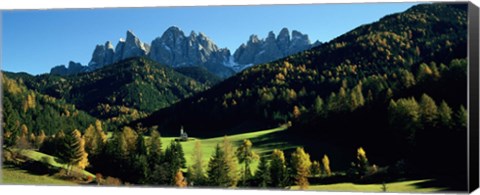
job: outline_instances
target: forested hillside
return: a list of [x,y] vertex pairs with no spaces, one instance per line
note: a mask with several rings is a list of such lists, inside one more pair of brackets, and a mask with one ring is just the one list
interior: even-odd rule
[[[147,114],[159,109],[164,108],[184,98],[206,89],[218,81],[217,79],[208,77],[211,73],[206,72],[201,69],[192,69],[184,68],[184,72],[198,79],[194,79],[166,66],[161,65],[146,58],[132,58],[102,68],[95,71],[81,74],[61,77],[62,76],[47,74],[36,76],[31,76],[27,74],[22,74],[6,73],[13,78],[21,78],[28,88],[59,99],[63,99],[68,103],[76,105],[79,109],[84,110],[92,115],[102,119],[107,119],[114,124],[122,124],[143,117],[147,116]],[[208,73],[207,77],[202,75]]]
[[[335,151],[350,151],[360,146],[368,148],[371,158],[380,165],[407,166],[409,170],[401,174],[414,173],[456,178],[460,181],[462,171],[456,172],[440,168],[447,166],[464,167],[466,153],[456,153],[445,159],[441,151],[466,151],[464,143],[466,136],[466,55],[467,15],[465,7],[445,4],[425,4],[412,7],[403,13],[386,16],[377,22],[359,27],[319,47],[270,63],[259,65],[248,69],[206,91],[200,93],[137,122],[147,126],[158,125],[164,135],[173,134],[182,124],[194,136],[209,137],[248,131],[285,124],[293,125],[288,130],[280,134],[286,141],[304,145],[307,150],[320,150],[313,158],[321,158],[321,153]],[[337,159],[343,159],[336,168],[347,169],[355,158],[343,152],[335,154]]]
[[[441,4],[415,6],[403,13],[386,16],[377,22],[359,27],[317,48],[270,63],[256,66],[244,71],[208,90],[168,108],[159,111],[140,121],[145,125],[160,125],[165,131],[177,129],[181,124],[196,131],[192,134],[198,136],[221,135],[225,130],[251,126],[245,123],[260,124],[269,126],[296,120],[301,115],[315,110],[326,114],[330,113],[349,112],[371,103],[388,102],[390,98],[417,95],[427,93],[439,101],[444,100],[456,107],[466,104],[466,93],[450,93],[446,88],[454,86],[457,91],[466,91],[463,75],[451,75],[450,65],[453,59],[466,57],[466,11],[462,8]],[[447,84],[439,91],[434,85]],[[458,77],[453,80],[449,77]]]
[[35,91],[27,89],[24,84],[22,79],[16,80],[10,78],[2,73],[3,102],[2,115],[4,118],[2,124],[4,143],[7,147],[15,144],[26,145],[21,147],[33,147],[28,142],[40,144],[46,136],[54,134],[61,130],[68,132],[78,129],[84,129],[95,122],[95,118],[91,116],[83,111],[77,109],[75,105],[69,104],[63,100],[39,93]]
[[[406,182],[410,189],[447,190],[466,190],[467,156],[467,13],[466,4],[433,4],[416,5],[404,12],[385,16],[376,22],[360,26],[322,45],[273,62],[253,66],[223,81],[202,68],[194,67],[169,68],[146,58],[130,58],[91,72],[68,76],[43,75],[33,76],[22,73],[2,73],[2,85],[4,89],[3,108],[5,140],[9,155],[3,155],[9,165],[49,170],[53,167],[67,167],[66,173],[61,175],[100,185],[141,184],[147,185],[233,187],[262,187],[307,189],[311,183],[319,186],[333,184],[381,184],[381,191],[390,190],[394,182]],[[84,169],[97,175],[85,174]],[[410,185],[410,181],[422,183]]]

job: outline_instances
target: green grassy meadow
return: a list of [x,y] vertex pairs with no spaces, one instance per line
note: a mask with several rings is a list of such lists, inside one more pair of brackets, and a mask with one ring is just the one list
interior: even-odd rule
[[0,183],[5,184],[15,184],[38,185],[78,185],[77,183],[60,179],[58,179],[48,175],[37,175],[29,173],[26,170],[18,169],[11,167],[2,167],[1,172],[1,181]]
[[[232,135],[227,135],[229,140],[233,143],[234,147],[238,147],[242,144],[244,139],[250,139],[253,144],[253,148],[256,153],[260,155],[270,154],[275,148],[284,150],[293,148],[298,147],[286,142],[281,141],[273,134],[286,129],[285,125],[276,128],[247,133]],[[185,158],[187,162],[187,167],[192,164],[192,160],[191,160],[195,145],[196,140],[200,141],[204,161],[204,165],[207,166],[210,158],[214,151],[217,144],[223,141],[224,137],[216,137],[207,139],[191,138],[185,142],[180,142],[185,154]],[[174,141],[176,137],[162,137],[161,139],[163,146],[164,151],[168,145],[170,145],[171,141]],[[258,164],[258,160],[251,164],[252,171],[254,171]]]
[[[309,186],[307,190],[320,191],[340,191],[361,192],[382,192],[382,184],[364,184],[342,183],[338,183],[336,184],[314,185]],[[430,187],[426,188],[416,185],[421,183],[431,181],[429,180],[409,180],[411,181],[394,182],[390,183],[386,183],[386,192],[419,192],[423,193],[438,192],[446,189],[445,188],[435,187]],[[292,189],[297,190],[299,189],[298,186],[293,186]]]
[[[68,165],[63,163],[57,162],[56,157],[43,153],[32,150],[27,150],[11,149],[16,152],[26,157],[31,160],[36,161],[43,162],[41,163],[46,163],[51,166],[56,168],[67,169],[68,169]],[[83,170],[83,175],[92,177],[93,178],[97,177],[93,174],[87,171]]]
[[[228,135],[228,139],[232,142],[235,147],[239,147],[242,143],[244,139],[249,139],[252,141],[254,150],[258,155],[267,155],[271,153],[274,148],[285,150],[293,149],[298,146],[294,144],[285,142],[275,134],[286,129],[284,126],[276,128],[263,130],[255,132],[232,135]],[[9,184],[38,184],[42,185],[46,184],[51,185],[78,185],[77,183],[60,179],[47,175],[35,175],[24,170],[12,167],[2,167],[2,173],[3,179],[2,183]],[[180,142],[183,148],[188,167],[192,164],[192,153],[193,155],[196,140],[200,140],[205,169],[207,168],[210,157],[214,151],[216,144],[222,143],[224,136],[204,139],[196,138],[189,138],[189,140],[184,142]],[[363,192],[382,192],[382,184],[365,184],[343,183],[337,183],[335,184],[311,184],[307,190],[318,191],[340,191]],[[394,182],[386,184],[387,192],[438,192],[446,189],[439,187],[426,187],[418,184],[430,181],[431,180],[410,180],[408,181]],[[14,150],[31,160],[46,163],[55,168],[67,168],[67,165],[56,161],[56,157],[31,150]],[[163,146],[164,151],[176,137],[162,137],[161,139]],[[259,161],[255,161],[251,166],[252,172],[256,170]],[[95,177],[96,176],[84,170],[83,175]],[[291,189],[295,190],[299,190],[298,186],[292,186]],[[148,140],[148,136],[143,137]]]

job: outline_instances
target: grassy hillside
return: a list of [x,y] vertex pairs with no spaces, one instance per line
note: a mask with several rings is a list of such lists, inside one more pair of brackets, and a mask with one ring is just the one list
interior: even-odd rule
[[[308,190],[322,191],[335,192],[339,191],[346,192],[382,192],[382,184],[364,184],[342,183],[336,183],[338,184],[317,185],[313,185],[309,186]],[[410,181],[406,181],[387,183],[385,184],[387,192],[394,193],[406,193],[404,192],[413,193],[427,193],[438,192],[443,190],[446,188],[436,187],[422,187],[422,184],[430,182],[428,180],[414,180]],[[293,186],[291,189],[298,190],[298,186]]]
[[7,167],[3,166],[1,170],[1,174],[2,181],[0,181],[0,183],[5,184],[10,184],[33,185],[78,185],[77,183],[63,180],[47,175],[37,175],[29,173],[25,170],[15,168],[11,167]]
[[[28,160],[35,161],[42,163],[55,169],[68,169],[69,167],[68,165],[63,163],[59,162],[57,157],[46,154],[32,150],[28,150],[22,149],[24,150],[16,149],[11,149],[12,151],[17,153],[22,156],[26,157]],[[89,177],[94,178],[97,177],[93,174],[87,171],[83,170],[82,173],[84,177]]]
[[[269,155],[275,148],[285,150],[290,150],[298,147],[282,140],[278,137],[275,136],[275,133],[282,131],[286,129],[286,127],[278,127],[278,128],[263,130],[255,132],[232,135],[227,135],[229,140],[232,142],[235,147],[237,147],[241,145],[244,139],[248,139],[252,141],[255,152],[261,155]],[[202,149],[203,157],[206,166],[208,162],[215,149],[216,144],[221,144],[224,138],[222,135],[221,137],[217,137],[205,139],[199,138],[193,138],[186,142],[181,142],[182,147],[184,151],[186,160],[188,166],[192,164],[191,157],[193,153],[196,139],[200,141]],[[176,138],[174,137],[164,137],[166,138],[161,138],[164,145],[167,145]],[[258,161],[251,166],[254,171],[258,163]]]

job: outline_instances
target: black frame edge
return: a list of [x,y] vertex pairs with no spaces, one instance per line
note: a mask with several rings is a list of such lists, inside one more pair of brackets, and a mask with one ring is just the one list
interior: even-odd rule
[[468,23],[469,33],[468,40],[469,44],[468,53],[469,69],[468,73],[469,79],[469,97],[468,108],[469,112],[468,139],[469,147],[468,162],[468,190],[470,193],[479,187],[479,83],[479,19],[479,8],[471,2],[469,2],[468,11],[469,25]]

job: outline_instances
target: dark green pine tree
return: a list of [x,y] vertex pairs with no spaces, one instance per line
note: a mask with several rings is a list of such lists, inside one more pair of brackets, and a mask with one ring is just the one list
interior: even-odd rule
[[147,182],[148,178],[149,167],[147,155],[148,155],[148,150],[145,144],[144,137],[142,136],[138,136],[136,142],[135,152],[133,153],[132,154],[131,161],[132,169],[129,175],[133,182],[134,181],[139,184],[143,184]]
[[228,172],[228,168],[227,164],[225,160],[225,154],[223,150],[221,148],[219,144],[216,145],[215,151],[213,155],[210,159],[208,166],[207,174],[208,176],[208,185],[212,186],[227,187],[229,186],[230,182],[229,183]]
[[271,183],[270,183],[272,187],[283,188],[287,185],[288,177],[286,162],[283,151],[276,149],[275,148],[271,156],[269,172],[270,172]]
[[133,170],[129,176],[130,177],[132,181],[136,181],[136,183],[140,184],[144,184],[148,183],[149,171],[149,167],[147,159],[147,156],[144,154],[138,154],[134,156],[132,160],[132,168]]
[[268,159],[266,156],[262,156],[260,159],[260,161],[256,172],[255,173],[255,180],[257,183],[259,187],[265,188],[269,185],[270,181],[270,175],[269,168]]
[[467,126],[468,117],[468,113],[466,109],[462,104],[456,114],[457,126],[458,129],[464,131],[466,130]]
[[183,148],[180,142],[176,142],[176,154],[179,161],[179,164],[181,168],[187,168],[186,163],[185,154],[183,150]]
[[180,143],[175,141],[172,141],[169,147],[168,146],[165,152],[165,161],[168,166],[168,169],[170,178],[170,182],[172,185],[175,184],[175,177],[178,170],[182,168],[186,168],[186,161],[184,155],[183,149]]
[[136,145],[135,149],[136,149],[134,154],[137,155],[144,155],[146,156],[148,152],[147,152],[148,150],[145,144],[145,141],[143,136],[138,136],[137,139]]
[[73,146],[76,140],[72,135],[68,134],[64,134],[64,136],[62,137],[56,137],[57,144],[59,147],[57,148],[58,154],[59,157],[66,163],[70,163],[70,159],[72,159],[75,154],[74,155],[74,151],[72,148],[72,144]]
[[157,165],[158,165],[162,163],[163,158],[162,143],[160,137],[161,139],[159,132],[153,129],[150,135],[149,146],[149,153],[148,158],[150,165],[150,169],[154,169],[156,164]]

